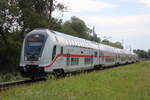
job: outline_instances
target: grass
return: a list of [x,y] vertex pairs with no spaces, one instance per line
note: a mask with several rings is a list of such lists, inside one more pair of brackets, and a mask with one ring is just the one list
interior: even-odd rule
[[0,93],[0,100],[101,100],[150,100],[150,62],[139,62],[141,63],[132,64],[115,68],[87,73],[77,75],[63,78],[58,80],[54,79],[50,79],[46,82],[42,82],[28,86],[23,86],[15,87],[7,91]]

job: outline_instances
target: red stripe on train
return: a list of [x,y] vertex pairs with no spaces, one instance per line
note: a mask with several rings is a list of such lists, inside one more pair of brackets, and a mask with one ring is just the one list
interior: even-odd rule
[[59,54],[56,56],[55,57],[51,64],[50,64],[46,66],[40,66],[46,68],[47,68],[52,66],[58,58],[63,57],[77,57],[84,58],[93,57],[97,57],[110,58],[115,58],[115,56],[97,56],[89,55],[85,55],[71,54]]

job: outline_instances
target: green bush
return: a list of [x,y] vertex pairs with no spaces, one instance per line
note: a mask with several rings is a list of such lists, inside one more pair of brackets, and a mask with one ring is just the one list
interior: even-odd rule
[[19,72],[15,72],[7,73],[9,72],[5,73],[1,73],[0,76],[0,82],[5,82],[18,80],[24,79],[23,78],[20,74]]

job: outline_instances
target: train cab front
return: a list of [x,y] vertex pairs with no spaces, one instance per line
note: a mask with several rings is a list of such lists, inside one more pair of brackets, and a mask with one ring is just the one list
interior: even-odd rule
[[33,78],[34,77],[39,77],[44,76],[47,74],[44,72],[44,68],[40,67],[39,66],[40,63],[42,62],[41,59],[45,44],[47,38],[46,34],[34,33],[36,34],[31,34],[27,35],[25,39],[23,44],[23,48],[21,58],[21,62],[23,66],[20,66],[20,71],[22,75],[22,76],[27,77]]

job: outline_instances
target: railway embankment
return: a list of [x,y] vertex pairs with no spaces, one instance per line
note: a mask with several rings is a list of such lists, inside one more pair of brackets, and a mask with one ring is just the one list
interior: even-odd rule
[[6,91],[0,93],[0,100],[100,100],[98,99],[105,100],[141,100],[141,99],[145,100],[149,100],[150,98],[150,69],[150,62],[138,62],[138,63],[126,65],[124,66],[112,68],[106,70],[94,71],[89,73],[85,73],[76,75],[72,75],[64,78],[57,79],[53,78],[48,79],[50,80],[40,82],[36,84],[30,85],[12,87],[10,90]]

